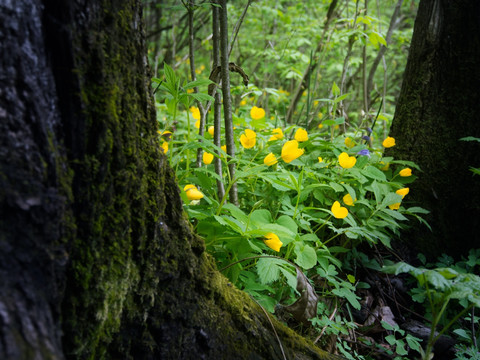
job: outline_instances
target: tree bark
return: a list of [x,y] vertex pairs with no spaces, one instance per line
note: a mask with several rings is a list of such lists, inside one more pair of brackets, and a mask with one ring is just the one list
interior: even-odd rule
[[386,153],[402,159],[415,161],[421,168],[421,172],[413,171],[418,178],[411,186],[410,199],[431,211],[427,219],[432,227],[432,232],[422,226],[417,226],[406,236],[415,247],[426,254],[434,256],[443,252],[453,255],[463,254],[480,243],[480,180],[469,171],[470,166],[479,167],[479,144],[459,141],[462,137],[473,136],[480,137],[480,124],[478,120],[480,112],[480,68],[477,63],[480,58],[480,3],[475,0],[421,0],[419,7],[401,93],[399,97],[390,135],[396,138],[397,145]]
[[[204,251],[204,242],[194,235],[184,215],[175,177],[160,149],[142,28],[140,0],[107,1],[15,0],[0,4],[1,61],[0,92],[0,201],[0,359],[283,359],[278,342],[263,311],[244,293],[236,289],[216,269],[213,261]],[[277,321],[273,321],[288,359],[335,359]]]

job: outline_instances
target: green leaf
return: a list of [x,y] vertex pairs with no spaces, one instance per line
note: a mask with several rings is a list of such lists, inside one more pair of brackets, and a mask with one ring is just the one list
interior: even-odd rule
[[332,293],[340,297],[347,299],[347,300],[355,309],[360,310],[361,306],[359,302],[358,301],[357,297],[354,292],[346,288],[341,287],[332,290]]
[[363,170],[363,174],[368,177],[375,180],[382,181],[386,181],[386,177],[384,173],[379,169],[376,167],[372,166],[368,166]]
[[265,224],[269,224],[273,222],[271,214],[269,210],[263,209],[258,209],[253,211],[250,215],[250,222],[253,226],[257,227],[261,227]]
[[316,265],[317,261],[317,255],[315,251],[310,245],[298,244],[295,247],[295,253],[297,256],[295,263],[304,269],[309,269]]
[[228,210],[233,217],[238,220],[242,223],[246,225],[248,221],[248,218],[246,214],[236,206],[234,204],[228,203],[223,206],[223,209]]
[[405,216],[400,213],[401,212],[396,211],[386,208],[385,209],[381,209],[381,211],[385,213],[398,220],[403,221],[408,220]]
[[469,136],[468,137],[464,137],[459,139],[459,140],[464,141],[475,141],[480,142],[480,138]]
[[176,86],[177,81],[178,81],[174,71],[173,70],[168,64],[164,63],[164,74],[166,79],[166,83],[172,86]]
[[215,83],[209,79],[198,79],[200,80],[191,81],[184,85],[184,89],[190,89],[196,87],[204,86],[207,85]]
[[279,259],[275,258],[260,258],[257,262],[256,266],[259,277],[262,284],[268,284],[273,282],[279,280],[280,276],[280,266],[283,261]]
[[198,101],[214,101],[214,98],[211,96],[207,94],[199,93],[192,93],[187,95],[191,97]]
[[329,184],[332,189],[336,192],[342,192],[344,191],[344,187],[343,186],[339,184],[334,182],[330,182]]
[[293,233],[296,234],[298,230],[298,227],[296,223],[291,217],[286,215],[281,215],[276,221],[276,223],[288,229]]
[[340,89],[335,82],[333,82],[332,89],[332,93],[334,96],[338,96],[340,93]]

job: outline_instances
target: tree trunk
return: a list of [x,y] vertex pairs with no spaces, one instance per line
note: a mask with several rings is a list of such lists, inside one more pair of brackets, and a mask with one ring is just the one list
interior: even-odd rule
[[[0,92],[0,201],[0,359],[283,359],[282,351],[265,314],[246,294],[236,289],[216,270],[213,260],[205,254],[203,241],[195,237],[184,215],[175,177],[159,147],[156,119],[150,87],[139,0],[108,1],[16,0],[0,4],[1,61]],[[272,319],[288,359],[334,359],[286,327]]]
[[480,242],[480,180],[469,171],[470,166],[479,167],[479,143],[459,141],[462,137],[472,136],[480,137],[480,68],[478,62],[480,58],[480,3],[476,0],[421,0],[419,7],[409,57],[390,135],[396,138],[397,145],[386,153],[402,159],[415,161],[421,168],[422,172],[414,171],[418,178],[412,185],[409,197],[419,205],[431,211],[428,220],[433,229],[432,233],[423,226],[416,226],[407,238],[420,250],[429,255],[438,255],[443,252],[458,255],[478,246]]

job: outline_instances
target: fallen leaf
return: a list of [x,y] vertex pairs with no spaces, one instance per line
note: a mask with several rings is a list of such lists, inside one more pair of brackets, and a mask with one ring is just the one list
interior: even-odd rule
[[313,287],[311,285],[306,276],[297,268],[296,270],[297,276],[297,284],[296,289],[301,295],[299,299],[294,303],[288,306],[284,307],[285,311],[289,312],[298,321],[307,324],[309,319],[315,317],[317,313],[317,308],[318,298]]

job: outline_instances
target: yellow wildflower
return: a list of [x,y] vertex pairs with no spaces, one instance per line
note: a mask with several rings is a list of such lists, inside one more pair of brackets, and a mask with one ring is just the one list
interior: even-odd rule
[[161,146],[161,149],[162,147],[164,153],[166,154],[168,151],[168,146],[169,148],[168,142],[163,142]]
[[244,133],[240,137],[240,141],[243,147],[247,149],[254,147],[256,142],[256,134],[253,130],[247,129],[246,129]]
[[206,165],[211,164],[212,160],[213,162],[214,155],[210,153],[206,152],[204,152],[202,157],[203,159],[203,161]]
[[208,131],[208,133],[212,136],[214,136],[214,126],[209,126]]
[[190,110],[192,114],[192,117],[196,120],[200,120],[200,112],[198,108],[198,107],[193,106],[189,108],[191,109]]
[[190,94],[194,92],[194,89],[193,88],[189,88],[188,90],[187,88],[187,93]]
[[197,120],[194,125],[198,130],[200,126],[200,120]]
[[354,206],[354,202],[357,201],[355,200],[357,199],[353,200],[350,194],[346,194],[343,198],[343,200],[344,204],[350,206]]
[[300,128],[296,130],[294,137],[298,142],[303,142],[308,140],[308,134],[306,130],[302,128]]
[[318,157],[318,161],[319,163],[323,162],[323,161],[322,157]]
[[400,203],[395,203],[387,206],[392,210],[398,210],[400,206]]
[[403,169],[399,172],[399,175],[402,177],[408,177],[412,175],[412,170],[409,168],[405,168]]
[[322,129],[324,127],[323,123],[320,123],[318,126],[319,129]]
[[276,164],[278,161],[273,153],[270,152],[264,159],[264,164],[268,166],[270,166]]
[[345,138],[344,142],[347,147],[347,148],[351,148],[355,146],[355,142],[349,137],[348,137],[346,138]]
[[409,188],[407,186],[406,188],[402,188],[396,191],[396,195],[397,194],[402,196],[402,200],[409,192]]
[[394,138],[389,136],[382,142],[382,144],[385,148],[389,148],[395,146],[395,140]]
[[283,138],[284,136],[283,132],[281,128],[277,128],[272,130],[272,135],[269,140],[270,141],[278,140]]
[[240,102],[240,106],[243,106],[247,104],[247,102],[245,99]]
[[199,200],[205,196],[194,186],[195,185],[189,184],[184,187],[184,192],[185,190],[188,199],[191,200]]
[[227,148],[226,145],[222,145],[224,146],[221,146],[221,149],[226,153],[227,152]]
[[258,120],[262,119],[265,115],[265,110],[262,108],[255,106],[253,106],[250,112],[250,115],[253,120]]
[[304,153],[304,150],[298,148],[298,142],[295,140],[290,140],[285,143],[282,148],[281,155],[282,159],[287,163],[289,163],[294,160],[300,156]]
[[341,219],[345,218],[348,214],[348,209],[344,207],[342,207],[338,201],[335,201],[332,206],[331,209],[332,212],[334,217],[340,219]]
[[354,156],[350,156],[345,152],[343,152],[339,155],[338,160],[341,167],[346,169],[351,168],[355,165],[356,161],[356,159]]
[[283,244],[277,235],[273,233],[269,233],[265,235],[265,237],[264,242],[267,246],[275,251],[279,252],[281,247]]

